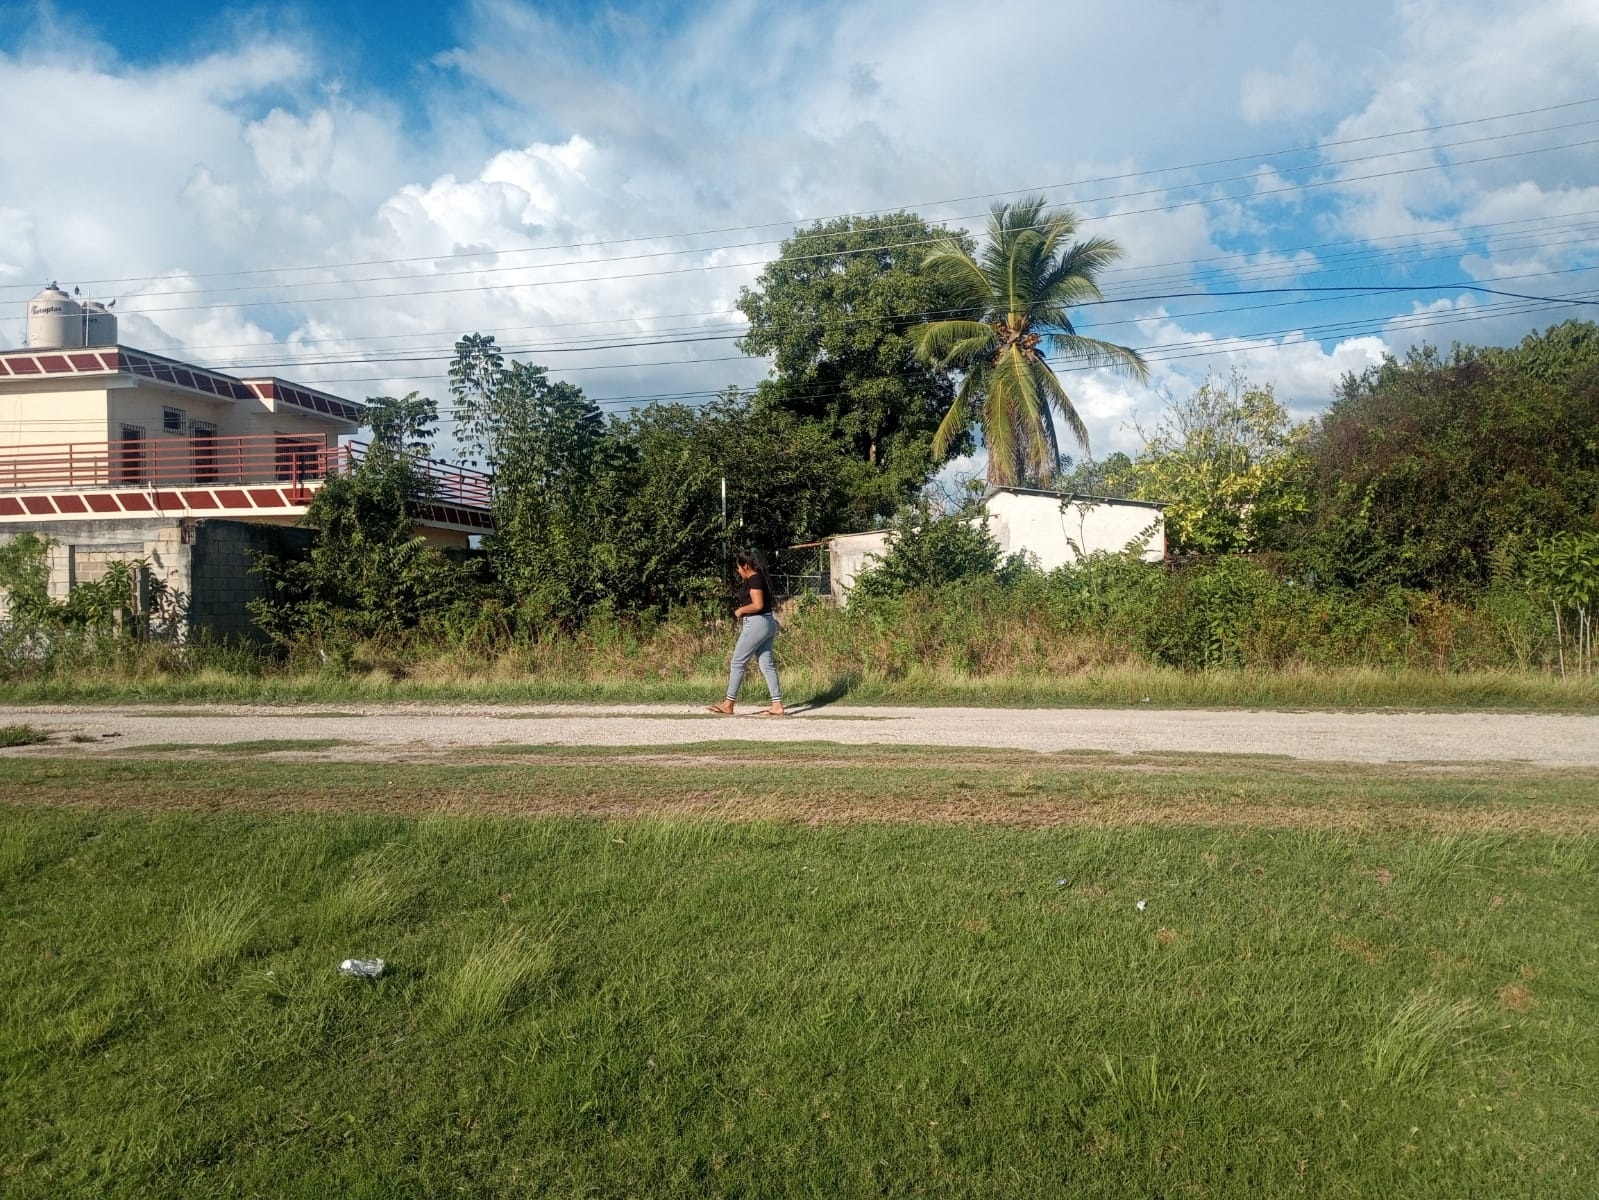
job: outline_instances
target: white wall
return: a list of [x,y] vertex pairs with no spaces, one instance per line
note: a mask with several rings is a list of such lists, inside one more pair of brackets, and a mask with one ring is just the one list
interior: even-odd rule
[[1040,569],[1047,571],[1077,560],[1081,554],[1139,549],[1144,560],[1158,563],[1165,555],[1164,521],[1161,509],[1140,503],[1103,500],[1074,500],[1047,493],[1038,495],[999,490],[984,501],[990,515],[989,528],[1005,557],[1022,551],[1031,555]]
[[[1050,493],[1034,494],[998,491],[984,501],[989,514],[989,529],[999,546],[1002,557],[1025,552],[1040,570],[1049,571],[1095,552],[1119,553],[1131,548],[1139,550],[1144,561],[1161,562],[1166,552],[1162,509],[1147,504],[1106,500],[1073,500]],[[858,576],[886,553],[888,531],[876,531],[832,537],[829,550],[832,596],[845,601]]]
[[829,565],[832,595],[841,599],[847,596],[859,574],[868,569],[885,554],[888,532],[880,530],[863,533],[836,536],[829,541]]

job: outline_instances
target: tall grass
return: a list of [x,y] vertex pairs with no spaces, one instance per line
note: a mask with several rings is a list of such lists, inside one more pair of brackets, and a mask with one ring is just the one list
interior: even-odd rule
[[[1556,679],[1554,629],[1545,610],[1511,587],[1466,602],[1401,591],[1364,595],[1298,587],[1257,565],[1233,560],[1207,569],[1170,572],[1112,559],[1058,572],[971,581],[914,595],[858,600],[845,608],[806,598],[787,607],[778,653],[789,691],[837,699],[994,704],[1289,704],[1371,706],[1391,704],[1576,708],[1599,707],[1599,679]],[[722,687],[734,630],[724,618],[686,609],[627,621],[603,612],[582,629],[421,630],[386,640],[338,646],[306,645],[281,654],[241,646],[157,645],[63,633],[46,648],[0,656],[0,694],[17,701],[60,699],[288,699],[696,700]]]
[[523,928],[498,933],[472,948],[447,976],[437,1002],[438,1017],[443,1028],[451,1032],[478,1031],[513,1016],[527,999],[535,985],[548,973],[554,961],[553,939],[550,935],[530,937]]
[[1449,1002],[1434,995],[1422,993],[1408,998],[1396,1008],[1367,1044],[1366,1057],[1373,1080],[1380,1084],[1401,1087],[1414,1087],[1437,1067],[1446,1055],[1457,1055],[1474,1037],[1464,1032],[1477,1012],[1477,1005],[1468,998]]

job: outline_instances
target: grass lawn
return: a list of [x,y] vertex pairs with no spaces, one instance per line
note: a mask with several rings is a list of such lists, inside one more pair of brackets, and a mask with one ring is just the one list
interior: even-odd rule
[[[831,677],[784,665],[785,692],[792,703],[847,699],[850,704],[967,705],[985,707],[1270,707],[1599,712],[1599,676],[1560,677],[1535,671],[1487,670],[1457,671],[1383,670],[1368,668],[1196,672],[1134,666],[990,675],[958,674],[944,669],[918,669],[896,678]],[[502,670],[434,663],[408,671],[397,667],[346,674],[234,673],[206,669],[184,674],[74,673],[64,677],[0,682],[0,703],[15,705],[54,703],[349,703],[362,702],[581,703],[708,702],[723,695],[726,683],[725,658],[717,655],[712,664],[697,672],[620,670],[603,663],[591,677],[565,670],[533,675],[509,663]],[[764,694],[759,679],[744,694],[751,704]]]
[[[1272,760],[1208,762],[830,747],[708,746],[672,752],[542,748],[442,765],[288,762],[262,751],[198,762],[173,751],[118,759],[0,757],[0,1194],[7,1196],[553,1196],[1592,1197],[1599,1142],[1599,778],[1570,772],[1326,769]],[[376,982],[337,974],[344,957],[383,956],[390,969]]]

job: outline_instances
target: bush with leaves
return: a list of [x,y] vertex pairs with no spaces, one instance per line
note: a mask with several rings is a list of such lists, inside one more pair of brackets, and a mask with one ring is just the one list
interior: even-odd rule
[[[1133,481],[1129,495],[1163,502],[1167,545],[1173,553],[1211,554],[1252,551],[1306,511],[1308,501],[1293,475],[1294,458],[1304,430],[1293,425],[1270,385],[1256,385],[1236,371],[1226,379],[1210,376],[1187,398],[1169,400],[1154,432],[1145,436],[1145,448],[1124,473]],[[1121,479],[1108,478],[1113,488]]]
[[[1002,574],[1000,546],[988,529],[986,517],[953,515],[935,519],[924,508],[909,512],[889,531],[884,556],[857,577],[851,595],[852,601],[896,596],[922,589],[937,588],[973,578]],[[1004,573],[1011,576],[1027,568],[1022,561],[1014,559],[1005,564]]]
[[1529,557],[1528,570],[1535,591],[1547,598],[1553,613],[1559,665],[1562,675],[1569,669],[1576,674],[1592,674],[1595,661],[1595,611],[1599,606],[1599,534],[1562,534],[1541,543]]

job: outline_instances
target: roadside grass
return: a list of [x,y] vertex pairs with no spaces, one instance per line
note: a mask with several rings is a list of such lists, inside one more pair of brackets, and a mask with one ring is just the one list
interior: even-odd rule
[[231,756],[250,756],[290,752],[312,752],[329,749],[346,744],[341,738],[303,738],[299,739],[259,739],[226,743],[190,742],[149,743],[124,750],[127,754],[212,753],[224,753]]
[[[1599,711],[1599,676],[1562,678],[1538,671],[1476,670],[1455,672],[1364,668],[1194,672],[1136,665],[1113,665],[1066,672],[1035,671],[1006,674],[966,674],[947,669],[915,669],[890,676],[870,673],[822,674],[799,667],[784,669],[785,692],[791,703],[833,702],[1000,707],[1168,707]],[[190,673],[154,671],[133,675],[84,670],[65,677],[0,682],[0,703],[187,703],[198,702],[346,704],[360,702],[564,703],[709,702],[724,694],[726,672],[719,659],[692,672],[607,667],[587,674],[581,667],[541,674],[518,670],[514,664],[397,665],[350,674],[266,672],[241,675],[207,668]],[[758,680],[746,686],[745,699],[753,704],[765,697]]]
[[50,733],[28,724],[8,724],[0,727],[0,748],[18,747],[44,743],[50,739]]
[[[1595,781],[1523,774],[1448,780],[1256,765],[1164,773],[1007,763],[981,751],[917,762],[836,748],[834,767],[768,763],[741,746],[742,760],[669,768],[643,754],[458,766],[11,759],[0,763],[0,1068],[0,1191],[9,1197],[216,1195],[329,1196],[1468,1196],[1587,1197],[1599,1151],[1595,836],[1515,832],[1506,814],[1594,803]],[[1429,807],[1462,815],[1459,829],[1286,827],[1130,820],[1046,828],[875,820],[805,824],[818,791],[843,810],[905,803],[916,780],[946,799],[971,790],[995,805],[1115,791],[1123,812],[1256,810],[1291,802],[1308,812]],[[785,821],[659,816],[659,805],[689,795],[697,771],[702,791],[797,814]],[[630,793],[637,816],[488,816],[506,804],[616,804]],[[345,956],[386,958],[382,979],[344,979],[335,968]]]
[[[1037,752],[922,746],[854,746],[822,741],[767,744],[711,741],[664,747],[516,745],[476,748],[422,762],[298,761],[233,753],[230,744],[209,747],[207,755],[141,751],[0,757],[0,796],[39,805],[213,810],[252,813],[385,814],[444,819],[457,816],[712,818],[732,822],[997,824],[1017,827],[1173,825],[1352,832],[1402,830],[1440,835],[1415,844],[1405,875],[1444,876],[1470,871],[1493,837],[1527,833],[1584,838],[1599,833],[1599,772],[1450,764],[1328,764],[1252,755],[1111,754],[1094,751]],[[1589,861],[1580,839],[1563,852],[1574,861]]]

